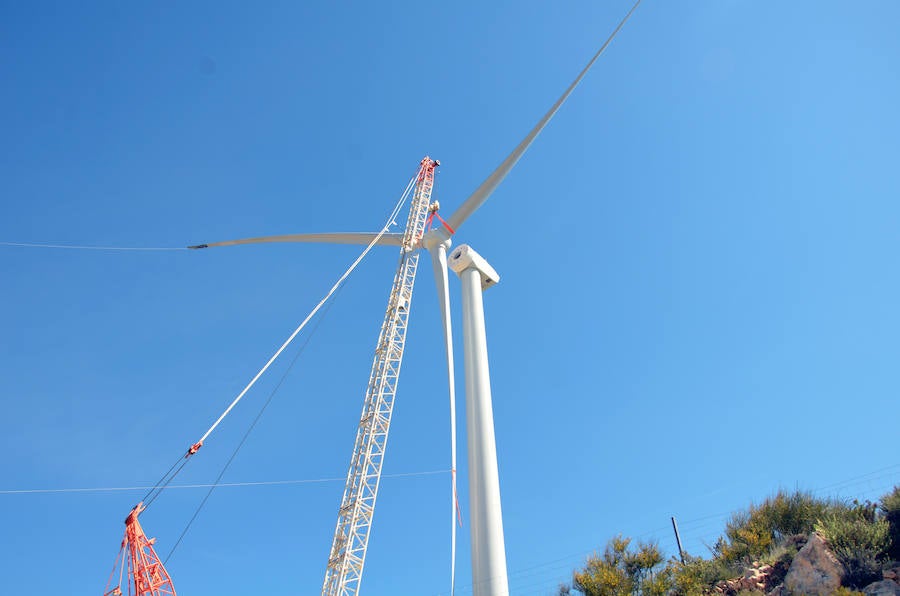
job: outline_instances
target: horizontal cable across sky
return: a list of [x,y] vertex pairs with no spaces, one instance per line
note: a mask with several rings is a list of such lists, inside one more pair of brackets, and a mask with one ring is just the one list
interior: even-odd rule
[[[212,484],[213,483],[201,484],[169,485],[167,489],[192,489],[216,487],[234,487],[291,485],[336,482],[344,482],[346,477],[332,477],[330,478],[239,482]],[[149,490],[151,486],[132,486],[128,487],[103,487],[32,489],[0,490],[0,495],[48,493],[88,493],[122,491],[132,491]],[[437,470],[390,474],[383,474],[381,478],[394,478],[449,474],[451,470]]]

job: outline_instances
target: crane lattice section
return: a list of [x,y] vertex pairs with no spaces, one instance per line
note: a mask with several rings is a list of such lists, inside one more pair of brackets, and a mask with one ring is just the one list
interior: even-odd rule
[[383,324],[379,336],[341,504],[322,591],[323,596],[352,596],[358,592],[364,566],[366,550],[372,522],[405,342],[409,312],[419,257],[418,245],[425,229],[430,206],[435,169],[439,162],[426,157],[421,163],[402,242],[399,264],[393,283]]

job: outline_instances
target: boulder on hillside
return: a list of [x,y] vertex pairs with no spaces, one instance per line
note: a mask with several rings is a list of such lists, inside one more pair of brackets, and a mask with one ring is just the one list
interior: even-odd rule
[[843,567],[826,545],[825,541],[817,534],[812,533],[807,542],[794,558],[785,577],[783,595],[788,596],[827,596],[833,594],[841,585],[845,573]]
[[862,592],[867,596],[900,596],[900,585],[895,582],[887,579],[869,584]]
[[750,568],[746,569],[742,577],[718,582],[713,589],[714,593],[729,596],[735,596],[739,594],[750,592],[765,592],[769,586],[769,578],[773,570],[772,566],[756,562]]

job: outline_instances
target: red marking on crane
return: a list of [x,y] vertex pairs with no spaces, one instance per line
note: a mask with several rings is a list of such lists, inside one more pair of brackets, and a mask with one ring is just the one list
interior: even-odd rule
[[448,230],[451,235],[456,233],[455,232],[445,220],[444,220],[436,211],[432,214],[437,217],[444,227]]
[[203,445],[203,441],[199,441],[191,446],[185,456],[185,460],[186,459],[195,454],[196,454]]
[[451,235],[456,233],[450,226],[439,214],[436,209],[435,211],[432,211],[426,221],[425,229],[428,230],[431,226],[435,216],[448,231]]

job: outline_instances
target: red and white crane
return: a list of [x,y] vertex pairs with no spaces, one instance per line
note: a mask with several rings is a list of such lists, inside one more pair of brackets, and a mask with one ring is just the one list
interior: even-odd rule
[[400,260],[395,276],[378,340],[341,503],[322,590],[322,594],[356,594],[361,580],[372,522],[405,343],[409,314],[419,257],[417,245],[424,233],[429,211],[437,161],[425,157],[421,162],[405,229],[401,241]]

